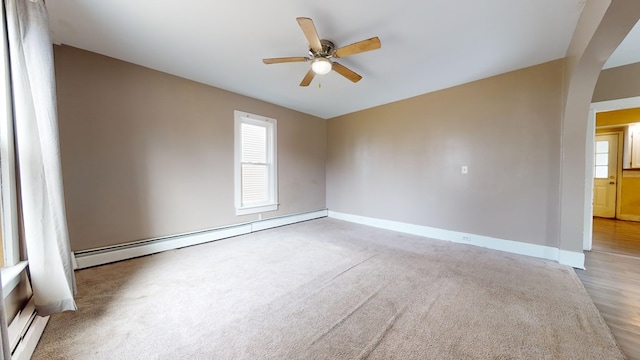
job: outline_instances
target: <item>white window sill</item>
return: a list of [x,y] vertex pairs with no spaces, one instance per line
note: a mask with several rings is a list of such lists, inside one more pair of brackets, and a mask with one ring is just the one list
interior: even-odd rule
[[0,275],[2,279],[2,289],[4,298],[6,298],[20,282],[20,276],[23,270],[24,271],[28,264],[28,261],[21,261],[15,265],[6,267],[0,268]]
[[256,206],[250,207],[236,208],[236,215],[246,215],[260,213],[270,211],[274,211],[278,209],[279,204],[269,204],[267,205]]

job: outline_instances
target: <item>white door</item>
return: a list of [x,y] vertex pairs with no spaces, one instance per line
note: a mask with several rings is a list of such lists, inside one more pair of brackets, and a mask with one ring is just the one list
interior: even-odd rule
[[614,218],[616,214],[616,200],[618,149],[618,134],[605,134],[601,135],[596,135],[595,152],[594,190],[593,203],[593,215],[599,217]]

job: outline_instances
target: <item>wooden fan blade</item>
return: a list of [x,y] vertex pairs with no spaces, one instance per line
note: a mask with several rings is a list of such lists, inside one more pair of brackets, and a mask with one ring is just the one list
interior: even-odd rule
[[322,47],[321,43],[312,19],[303,17],[298,17],[297,20],[308,41],[311,48],[316,51],[321,51]]
[[303,79],[300,84],[300,86],[304,87],[309,86],[315,75],[315,71],[314,73],[311,67]]
[[286,63],[291,62],[303,62],[309,60],[308,58],[304,57],[284,57],[280,58],[268,58],[261,60],[266,64]]
[[360,53],[377,49],[381,48],[381,43],[378,37],[374,37],[369,39],[357,42],[340,48],[335,51],[334,56],[341,58],[344,57]]
[[342,65],[336,62],[333,62],[332,70],[333,70],[355,83],[362,79],[362,76],[361,76],[353,71]]

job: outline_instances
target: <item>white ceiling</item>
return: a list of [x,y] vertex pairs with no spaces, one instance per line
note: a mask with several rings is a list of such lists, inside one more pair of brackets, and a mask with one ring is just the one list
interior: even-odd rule
[[[280,0],[261,1],[255,0],[190,0],[174,1],[152,0],[54,0],[47,3],[54,42],[88,50],[263,100],[324,118],[329,118],[564,57],[585,0],[395,0],[328,0],[320,1]],[[383,42],[381,49],[344,58],[339,61],[364,77],[355,85],[335,72],[316,77],[309,88],[298,87],[310,63],[262,64],[262,57],[307,56],[307,42],[295,19],[300,16],[312,17],[321,38],[332,40],[338,47],[375,36]]]
[[640,61],[640,22],[638,22],[610,57],[604,65],[602,69],[606,69],[635,63]]

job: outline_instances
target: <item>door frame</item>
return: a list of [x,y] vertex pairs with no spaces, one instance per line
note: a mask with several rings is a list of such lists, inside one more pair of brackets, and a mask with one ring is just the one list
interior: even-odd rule
[[[585,206],[584,211],[583,250],[591,251],[592,245],[593,219],[593,209],[592,205],[593,199],[594,154],[596,113],[600,112],[627,109],[640,107],[640,96],[628,98],[591,103],[587,123],[587,140],[585,148],[585,195]],[[620,166],[619,171],[623,171]],[[620,180],[617,184],[621,184]]]
[[[594,135],[594,146],[595,144],[595,137],[599,135],[617,135],[617,144],[616,165],[617,163],[616,172],[616,203],[615,208],[614,219],[617,219],[621,212],[621,190],[623,170],[622,168],[623,164],[623,151],[624,131],[620,130],[614,130],[610,131],[605,131],[598,133],[597,132]],[[614,126],[611,126],[611,128],[620,128],[619,124]],[[602,130],[606,130],[606,128],[599,128]],[[599,129],[596,126],[596,131]],[[593,203],[591,206],[593,207]],[[592,190],[593,193],[593,187]]]

